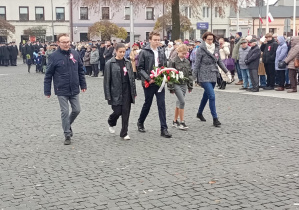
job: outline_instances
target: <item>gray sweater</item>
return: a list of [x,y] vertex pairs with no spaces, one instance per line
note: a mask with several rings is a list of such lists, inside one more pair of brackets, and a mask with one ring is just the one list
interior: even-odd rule
[[245,59],[248,53],[251,48],[251,47],[248,46],[248,47],[244,49],[245,48],[240,47],[239,52],[239,61],[240,69],[248,69],[248,67],[245,63]]

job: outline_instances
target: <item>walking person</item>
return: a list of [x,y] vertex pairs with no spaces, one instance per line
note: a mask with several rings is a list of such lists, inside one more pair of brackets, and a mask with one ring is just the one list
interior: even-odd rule
[[90,54],[90,62],[93,74],[94,74],[93,77],[98,77],[99,71],[98,67],[99,59],[99,53],[96,46],[94,46],[96,45],[92,46],[92,50]]
[[243,87],[239,89],[242,90],[248,90],[252,89],[252,84],[251,82],[249,70],[247,65],[246,64],[245,60],[248,53],[250,49],[250,47],[249,47],[246,39],[245,39],[241,41],[241,46],[239,50],[239,64],[242,75],[243,81]]
[[122,115],[122,128],[119,136],[125,140],[130,140],[128,133],[129,118],[131,109],[131,103],[135,103],[136,91],[135,80],[131,63],[128,59],[124,58],[126,50],[125,45],[121,43],[118,43],[115,49],[116,51],[116,56],[112,58],[107,62],[105,67],[104,82],[104,88],[105,98],[112,107],[113,113],[109,117],[108,121],[110,133],[115,133],[114,127],[116,126],[118,118]]
[[287,93],[293,93],[297,92],[297,71],[295,65],[295,60],[298,59],[299,59],[299,37],[295,36],[296,37],[292,37],[291,42],[291,48],[287,56],[284,60],[285,63],[288,64],[289,73],[289,77],[291,86],[291,89],[288,90]]
[[[158,47],[160,44],[160,33],[152,31],[149,35],[149,40],[150,44],[149,44],[140,52],[139,57],[138,69],[137,70],[141,77],[145,97],[145,101],[142,108],[138,121],[137,125],[138,127],[138,131],[143,133],[146,132],[144,125],[144,123],[149,113],[152,103],[154,95],[156,96],[157,103],[159,115],[161,130],[161,136],[167,138],[171,138],[172,136],[168,131],[168,127],[166,121],[166,117],[165,94],[165,87],[160,93],[158,91],[160,87],[158,85],[154,84],[154,80],[150,78],[150,73],[154,66],[159,67],[165,66],[166,62],[165,54]],[[143,85],[145,80],[151,84],[147,88]]]
[[276,43],[271,33],[267,33],[265,36],[266,40],[265,41],[261,46],[261,50],[263,53],[263,61],[267,76],[267,86],[262,89],[266,90],[274,90],[275,82],[275,65],[276,51],[278,47],[277,41]]
[[258,73],[259,65],[260,61],[261,51],[259,47],[256,39],[251,39],[249,42],[251,47],[245,59],[245,63],[248,67],[250,76],[250,78],[252,85],[252,89],[251,89],[248,91],[255,92],[259,92],[259,77]]
[[[81,110],[79,100],[80,87],[83,93],[87,88],[83,66],[81,59],[78,53],[70,47],[70,39],[69,35],[65,34],[59,34],[57,37],[59,48],[49,56],[49,62],[47,66],[47,69],[44,80],[44,93],[49,99],[51,95],[51,84],[53,79],[55,95],[57,95],[60,106],[61,112],[62,127],[64,132],[65,138],[64,145],[71,145],[71,137],[73,136],[73,132],[71,126],[74,121],[79,114]],[[69,102],[72,109],[71,113],[69,113]]]
[[196,60],[194,69],[194,73],[197,78],[197,80],[201,85],[204,89],[204,93],[198,110],[197,117],[202,121],[207,121],[203,116],[203,112],[206,105],[209,100],[209,105],[213,119],[213,125],[218,128],[221,124],[218,119],[218,116],[216,110],[215,97],[214,88],[216,84],[217,80],[217,76],[219,72],[218,66],[227,74],[229,72],[223,63],[219,55],[219,46],[216,40],[216,36],[210,32],[205,32],[202,37],[203,41],[200,46],[196,53]]
[[[174,68],[180,72],[182,72],[184,76],[184,78],[188,78],[188,80],[186,81],[182,79],[179,79],[180,84],[172,84],[168,83],[168,89],[171,91],[169,92],[176,95],[178,100],[177,100],[175,109],[175,113],[173,122],[173,126],[178,128],[182,130],[184,130],[188,129],[188,127],[185,122],[184,116],[185,100],[185,95],[188,89],[189,94],[190,92],[191,94],[193,87],[193,80],[191,66],[189,60],[185,58],[188,52],[188,48],[185,44],[181,44],[177,49],[178,55],[173,59],[174,60],[169,62],[169,66],[170,68]],[[178,122],[178,118],[180,118],[180,123]]]
[[275,65],[275,67],[277,74],[279,85],[278,83],[278,88],[274,89],[277,91],[284,91],[285,85],[285,77],[286,73],[285,73],[287,68],[286,66],[283,68],[279,68],[279,63],[284,60],[287,56],[288,52],[288,47],[286,43],[285,38],[282,36],[278,36],[277,39],[278,45],[279,45],[276,52]]

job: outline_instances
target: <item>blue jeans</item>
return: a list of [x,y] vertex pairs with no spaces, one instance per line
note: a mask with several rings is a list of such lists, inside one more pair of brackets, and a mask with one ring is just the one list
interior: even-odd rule
[[260,81],[260,86],[262,87],[266,87],[266,75],[259,75]]
[[243,80],[243,87],[246,88],[252,88],[252,85],[250,77],[249,69],[241,69]]
[[214,88],[216,83],[214,82],[205,82],[201,83],[201,85],[204,89],[204,91],[202,99],[198,110],[198,114],[202,114],[204,109],[206,105],[208,100],[209,100],[209,105],[211,113],[213,117],[213,118],[217,118],[216,108],[215,101],[215,95]]
[[166,116],[165,97],[165,88],[160,92],[158,92],[158,91],[160,87],[156,85],[152,85],[147,88],[143,87],[144,91],[145,98],[145,102],[142,108],[138,122],[142,124],[143,124],[145,120],[149,113],[152,103],[154,95],[156,96],[156,98],[158,109],[159,116],[161,128],[161,130],[167,129],[168,128],[166,122]]
[[289,75],[289,70],[288,68],[285,72],[285,84],[287,84],[285,85],[290,84]]
[[238,77],[239,80],[243,80],[242,74],[241,71],[239,64],[239,62],[238,60],[235,64],[235,67],[237,71]]

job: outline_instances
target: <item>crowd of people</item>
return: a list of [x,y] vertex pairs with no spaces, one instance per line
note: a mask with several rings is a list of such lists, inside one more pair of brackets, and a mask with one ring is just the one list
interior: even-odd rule
[[[286,38],[282,36],[277,36],[270,33],[259,39],[255,35],[243,37],[241,32],[229,38],[219,38],[210,32],[206,32],[201,39],[192,41],[188,40],[160,40],[160,33],[152,32],[149,37],[149,42],[136,42],[132,47],[127,43],[119,43],[108,41],[94,41],[71,43],[68,36],[64,34],[60,36],[57,44],[49,43],[44,45],[37,43],[33,44],[29,41],[20,48],[25,57],[24,62],[37,65],[37,72],[45,72],[45,95],[51,97],[51,81],[54,80],[54,89],[61,107],[63,127],[65,136],[65,144],[69,144],[73,133],[71,126],[80,111],[80,106],[78,97],[79,87],[85,92],[87,88],[85,76],[98,77],[103,75],[105,97],[114,112],[108,118],[109,131],[115,134],[115,126],[119,117],[122,116],[122,126],[120,137],[129,141],[128,129],[131,104],[135,102],[135,98],[137,94],[135,80],[141,80],[144,92],[145,101],[141,110],[137,125],[138,132],[146,133],[144,124],[151,108],[153,97],[156,96],[161,129],[161,136],[168,138],[172,137],[168,130],[166,120],[165,89],[177,96],[177,102],[175,106],[172,126],[182,130],[188,129],[184,118],[185,96],[192,91],[193,85],[202,87],[204,91],[196,116],[203,122],[207,121],[203,114],[205,106],[209,101],[209,106],[213,120],[213,125],[217,127],[221,126],[216,110],[214,89],[217,85],[219,89],[223,89],[238,78],[235,85],[241,85],[240,89],[255,92],[261,91],[259,89],[282,91],[286,88],[288,93],[297,92],[297,68],[299,68],[299,37]],[[153,68],[162,66],[176,69],[183,74],[186,80],[182,80],[177,84],[169,84],[162,91],[150,75]],[[61,55],[71,58],[65,61],[66,64],[74,62],[78,73],[70,79],[65,81],[57,80],[58,75],[64,75],[65,68],[55,64]],[[73,110],[69,116],[68,100]],[[42,55],[41,61],[37,58]]]

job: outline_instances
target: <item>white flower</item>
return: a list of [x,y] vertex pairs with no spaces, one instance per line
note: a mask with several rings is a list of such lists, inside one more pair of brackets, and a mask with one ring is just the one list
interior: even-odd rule
[[179,78],[182,79],[184,78],[184,73],[180,71],[179,74]]
[[176,78],[176,76],[175,72],[171,71],[171,76],[170,74],[171,78]]
[[179,76],[180,75],[176,74],[176,80],[179,80]]

